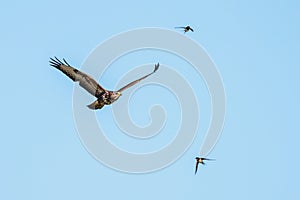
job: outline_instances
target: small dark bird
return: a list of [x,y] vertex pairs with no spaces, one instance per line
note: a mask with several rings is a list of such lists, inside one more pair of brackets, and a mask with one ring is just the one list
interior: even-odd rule
[[159,63],[155,65],[153,72],[150,73],[128,84],[116,91],[111,91],[107,90],[102,87],[92,78],[88,75],[74,68],[71,65],[70,66],[64,58],[62,63],[60,60],[55,57],[55,59],[51,58],[50,59],[50,65],[58,69],[68,76],[71,79],[75,82],[79,82],[79,85],[82,87],[91,94],[97,98],[98,99],[89,105],[87,105],[89,109],[97,110],[95,109],[100,109],[105,105],[109,105],[116,101],[121,95],[122,91],[123,91],[129,88],[151,75],[157,71],[159,67]]
[[195,32],[194,31],[190,26],[185,26],[187,27],[175,27],[176,29],[180,29],[178,28],[183,29],[184,33],[188,32],[189,31]]
[[199,163],[202,163],[200,164],[205,165],[204,160],[213,161],[216,159],[212,159],[204,158],[196,157],[195,160],[196,158],[196,162],[195,175],[197,172]]

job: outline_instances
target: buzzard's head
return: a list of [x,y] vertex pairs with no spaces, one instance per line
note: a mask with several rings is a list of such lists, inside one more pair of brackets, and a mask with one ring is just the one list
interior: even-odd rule
[[122,95],[121,92],[111,92],[110,94],[110,98],[111,102],[114,102],[115,101]]

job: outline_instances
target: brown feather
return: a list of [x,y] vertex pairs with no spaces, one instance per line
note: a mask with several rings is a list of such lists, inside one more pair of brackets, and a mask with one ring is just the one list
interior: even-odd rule
[[89,108],[93,110],[101,109],[104,105],[104,102],[102,101],[99,100],[101,99],[98,99],[92,103],[86,106]]
[[150,73],[136,80],[131,82],[118,90],[117,92],[121,92],[131,87],[139,82],[144,79],[151,75],[157,71],[159,67],[159,63],[157,64],[156,64],[154,69],[153,72]]
[[58,69],[68,76],[71,79],[75,82],[79,82],[79,85],[89,92],[89,93],[98,98],[105,92],[107,91],[99,85],[93,78],[86,74],[76,69],[71,66],[63,59],[64,62],[62,62],[58,59],[55,56],[55,59],[51,58],[50,59],[50,65]]

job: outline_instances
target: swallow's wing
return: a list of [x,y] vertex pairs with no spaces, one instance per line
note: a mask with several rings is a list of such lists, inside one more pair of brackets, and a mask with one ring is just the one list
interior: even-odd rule
[[215,161],[215,159],[203,158],[202,159],[202,160]]
[[196,175],[198,168],[199,162],[196,162],[195,172],[195,176]]
[[117,91],[117,92],[121,92],[131,87],[139,82],[144,79],[151,75],[157,71],[159,67],[159,63],[157,64],[156,64],[154,69],[153,72],[150,73],[134,81],[133,81],[130,83],[126,85]]
[[195,31],[191,28],[189,29],[193,32]]
[[88,75],[74,68],[67,63],[65,59],[64,58],[62,63],[59,59],[55,58],[56,59],[50,58],[50,65],[58,69],[68,76],[71,79],[75,82],[79,82],[79,85],[89,92],[89,93],[98,98],[99,97],[103,94],[106,90],[99,85],[95,80]]
[[180,29],[178,28],[184,29],[187,27],[174,27],[176,29]]

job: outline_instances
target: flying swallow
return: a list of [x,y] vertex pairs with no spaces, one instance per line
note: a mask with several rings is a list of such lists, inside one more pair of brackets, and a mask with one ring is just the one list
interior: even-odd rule
[[188,32],[189,31],[195,32],[194,31],[190,26],[185,26],[187,27],[175,27],[176,29],[180,29],[178,28],[183,29],[184,33]]
[[89,105],[88,104],[88,108],[93,109],[93,110],[100,109],[105,105],[109,105],[116,101],[121,95],[123,91],[129,88],[138,83],[142,80],[153,74],[157,71],[159,67],[159,63],[154,65],[154,70],[150,73],[134,81],[133,81],[116,91],[110,91],[105,89],[101,86],[91,77],[83,72],[82,72],[68,64],[66,60],[64,59],[63,58],[63,62],[58,59],[55,56],[54,58],[50,58],[50,65],[56,68],[61,71],[71,79],[75,82],[79,82],[79,85],[89,92],[89,93],[97,98],[94,102]]
[[213,161],[216,159],[212,159],[204,158],[196,157],[195,160],[196,158],[196,162],[195,175],[197,172],[199,163],[203,165],[205,165],[204,160]]

